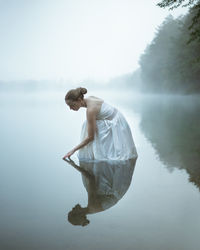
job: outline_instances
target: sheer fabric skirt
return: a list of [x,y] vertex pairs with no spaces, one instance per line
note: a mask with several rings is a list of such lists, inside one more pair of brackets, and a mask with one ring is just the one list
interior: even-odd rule
[[[121,112],[117,111],[115,115],[111,120],[105,119],[100,120],[96,120],[96,131],[95,135],[94,140],[82,148],[78,152],[78,158],[81,160],[125,160],[137,157],[137,152],[135,146],[130,128],[126,120]],[[87,120],[82,124],[81,137],[81,141],[85,139],[88,135]]]

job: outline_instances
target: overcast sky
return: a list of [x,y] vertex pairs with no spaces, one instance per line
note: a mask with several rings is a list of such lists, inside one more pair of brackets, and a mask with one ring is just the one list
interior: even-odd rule
[[144,50],[147,44],[153,39],[156,27],[161,24],[165,17],[170,13],[175,17],[181,14],[185,14],[186,10],[182,8],[175,11],[164,10],[155,5],[160,1],[148,0],[0,0],[0,80],[22,80],[31,79],[35,80],[50,79],[54,80],[67,79],[74,81],[88,79],[94,79],[103,81],[115,76],[131,72],[138,68],[138,60],[140,55]]

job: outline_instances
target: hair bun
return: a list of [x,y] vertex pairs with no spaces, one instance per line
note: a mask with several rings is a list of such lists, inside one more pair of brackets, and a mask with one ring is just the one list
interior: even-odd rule
[[79,90],[80,88],[80,93],[84,95],[85,94],[87,93],[87,89],[85,88],[80,87]]
[[82,99],[84,98],[84,94],[88,93],[87,92],[87,89],[85,88],[80,87],[78,88],[69,90],[66,95],[65,97],[65,101],[66,103],[71,100],[73,101],[77,101],[79,97],[80,98]]

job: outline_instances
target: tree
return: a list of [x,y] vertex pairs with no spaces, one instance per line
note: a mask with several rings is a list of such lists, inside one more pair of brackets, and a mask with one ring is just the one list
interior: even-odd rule
[[197,39],[200,43],[200,0],[163,0],[157,4],[159,7],[164,8],[169,7],[169,10],[173,10],[175,8],[182,7],[186,7],[190,6],[190,8],[189,12],[191,13],[192,17],[191,21],[188,26],[188,28],[190,32],[190,37],[188,41],[187,42],[188,44]]
[[196,40],[187,45],[187,42],[190,38],[187,27],[194,15],[191,12],[186,15],[175,19],[170,14],[158,28],[153,41],[149,44],[140,58],[139,63],[141,68],[142,88],[144,91],[159,92],[184,93],[190,94],[193,93],[200,93],[200,81],[199,83],[200,75],[200,43]]

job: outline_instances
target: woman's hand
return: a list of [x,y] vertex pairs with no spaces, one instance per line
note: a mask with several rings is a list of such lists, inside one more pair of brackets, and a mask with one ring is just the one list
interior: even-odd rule
[[76,150],[72,150],[68,152],[63,158],[64,160],[66,157],[70,158],[73,153],[74,155],[75,151]]

